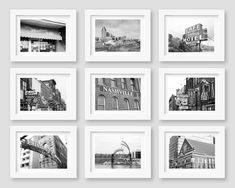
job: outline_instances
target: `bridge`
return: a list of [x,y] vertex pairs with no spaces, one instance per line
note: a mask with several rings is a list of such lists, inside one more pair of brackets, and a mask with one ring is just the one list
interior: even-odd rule
[[26,139],[27,135],[25,136],[24,136],[20,138],[21,144],[21,148],[25,149],[29,149],[30,150],[41,154],[53,160],[54,161],[55,161],[58,166],[58,168],[67,168],[67,163],[63,163],[55,154],[48,149],[43,147],[43,146],[38,143],[33,141],[29,139]]

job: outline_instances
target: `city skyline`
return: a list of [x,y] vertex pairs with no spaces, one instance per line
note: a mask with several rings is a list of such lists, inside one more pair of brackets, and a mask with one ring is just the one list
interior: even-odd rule
[[132,39],[140,39],[140,20],[136,20],[118,19],[96,19],[95,24],[96,28],[95,31],[95,35],[96,37],[100,37],[101,34],[100,33],[102,27],[104,27],[113,35],[117,37],[127,36],[125,37]]

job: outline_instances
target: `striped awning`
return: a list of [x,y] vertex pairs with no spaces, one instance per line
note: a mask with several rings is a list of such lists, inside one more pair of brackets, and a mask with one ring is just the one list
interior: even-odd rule
[[21,27],[20,34],[21,37],[32,38],[40,39],[57,40],[62,40],[62,37],[59,32],[54,31],[50,30],[43,29],[39,29],[27,26],[23,27]]

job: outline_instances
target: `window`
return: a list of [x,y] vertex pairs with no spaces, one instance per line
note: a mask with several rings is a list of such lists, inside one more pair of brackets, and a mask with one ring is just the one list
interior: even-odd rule
[[111,87],[117,87],[117,82],[115,78],[111,79]]
[[129,100],[128,99],[124,99],[124,110],[129,110],[130,109]]
[[134,110],[140,110],[140,105],[138,100],[134,100]]
[[98,96],[97,106],[97,110],[105,110],[105,96],[101,95]]
[[121,78],[121,85],[122,89],[127,89],[127,87],[126,78]]
[[112,110],[118,110],[119,109],[118,102],[118,98],[117,97],[113,97],[112,100]]
[[27,83],[26,82],[22,80],[21,84],[23,85],[21,86],[23,91],[26,91],[27,89]]
[[103,85],[105,84],[105,79],[103,78],[97,78],[98,82],[98,84]]
[[135,79],[133,78],[130,79],[131,85],[131,89],[132,91],[136,91],[136,86]]

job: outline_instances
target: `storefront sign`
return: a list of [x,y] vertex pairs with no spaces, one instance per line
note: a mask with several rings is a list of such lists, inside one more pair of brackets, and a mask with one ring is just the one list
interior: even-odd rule
[[25,91],[25,95],[28,96],[37,96],[37,92],[33,90],[34,91]]
[[103,86],[103,91],[115,94],[124,95],[126,95],[133,96],[133,92],[125,90],[117,89],[118,88],[113,88],[105,86]]

